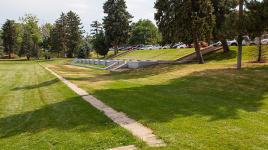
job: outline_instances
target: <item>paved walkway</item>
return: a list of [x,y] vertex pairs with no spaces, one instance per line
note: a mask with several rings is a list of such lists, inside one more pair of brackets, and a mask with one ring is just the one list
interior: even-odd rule
[[88,102],[93,106],[104,113],[104,114],[116,123],[120,125],[122,127],[126,129],[130,132],[135,136],[141,139],[149,145],[149,146],[154,147],[161,147],[166,145],[164,142],[155,135],[154,135],[152,130],[146,127],[134,120],[130,118],[126,115],[124,113],[120,112],[117,111],[105,104],[101,101],[90,95],[84,90],[76,86],[76,85],[65,79],[48,68],[43,66],[43,67],[54,75],[63,82],[76,93],[81,96],[82,96],[82,98]]

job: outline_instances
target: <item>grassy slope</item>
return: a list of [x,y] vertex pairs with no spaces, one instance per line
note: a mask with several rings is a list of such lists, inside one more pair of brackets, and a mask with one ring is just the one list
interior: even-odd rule
[[138,50],[128,54],[124,56],[115,58],[115,59],[119,59],[136,60],[175,60],[181,57],[194,52],[194,49],[190,49],[188,48],[186,49],[170,49],[152,50]]
[[[51,67],[59,73],[116,109],[123,112],[145,124],[154,130],[156,134],[165,140],[168,144],[167,149],[268,149],[268,83],[268,67],[264,65],[246,64],[246,68],[240,71],[233,69],[236,51],[232,48],[231,54],[212,54],[206,57],[208,63],[204,65],[193,64],[187,65],[162,66],[154,67],[144,70],[142,69],[125,73],[112,73],[91,69],[84,69],[76,67],[64,66],[57,66]],[[250,59],[249,53],[245,52],[243,57]]]
[[0,143],[0,149],[10,150],[19,149],[101,149],[106,149],[124,145],[137,144],[137,141],[127,132],[116,125],[102,114],[88,104],[70,90],[61,82],[42,68],[36,63],[32,62],[14,61],[1,61],[0,64]]

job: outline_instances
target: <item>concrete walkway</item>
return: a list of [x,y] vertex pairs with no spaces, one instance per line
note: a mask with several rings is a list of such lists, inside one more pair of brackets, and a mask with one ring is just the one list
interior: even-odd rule
[[104,114],[116,123],[130,132],[135,136],[139,138],[152,147],[161,147],[166,145],[164,142],[155,135],[154,135],[152,130],[146,127],[134,120],[130,118],[126,115],[124,113],[120,112],[117,111],[105,104],[101,101],[90,95],[84,90],[76,86],[76,85],[65,79],[48,68],[43,66],[43,67],[54,75],[63,82],[71,89],[76,93],[81,96],[82,96],[82,98],[88,102],[93,106],[104,113]]

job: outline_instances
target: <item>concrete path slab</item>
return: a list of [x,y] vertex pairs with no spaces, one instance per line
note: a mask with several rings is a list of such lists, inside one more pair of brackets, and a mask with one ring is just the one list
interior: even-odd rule
[[159,147],[166,146],[166,144],[160,139],[155,135],[154,135],[152,130],[146,127],[134,120],[130,118],[125,114],[121,112],[119,112],[115,110],[101,101],[90,95],[84,90],[62,77],[50,69],[46,67],[43,66],[45,69],[54,75],[64,83],[71,89],[76,93],[81,96],[82,96],[82,98],[88,102],[93,106],[104,113],[104,114],[116,123],[130,132],[135,136],[139,138],[152,147]]
[[137,148],[133,145],[128,145],[130,146],[117,147],[118,148],[108,149],[111,150],[137,150]]

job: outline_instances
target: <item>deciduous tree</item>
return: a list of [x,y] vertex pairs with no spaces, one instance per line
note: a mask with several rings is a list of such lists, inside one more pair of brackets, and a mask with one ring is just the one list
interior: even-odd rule
[[133,23],[131,30],[131,35],[129,41],[130,44],[147,44],[145,45],[152,44],[156,44],[160,42],[161,40],[161,36],[159,32],[157,27],[151,21],[147,19],[143,20],[139,20],[137,23]]
[[163,39],[167,41],[174,42],[180,41],[185,43],[189,43],[193,42],[195,47],[196,55],[200,64],[204,63],[204,62],[200,48],[199,41],[211,35],[214,25],[215,21],[213,13],[213,8],[210,0],[181,0],[171,1],[161,0],[157,0],[155,6],[157,13],[155,14],[155,18],[160,31],[164,37]]

